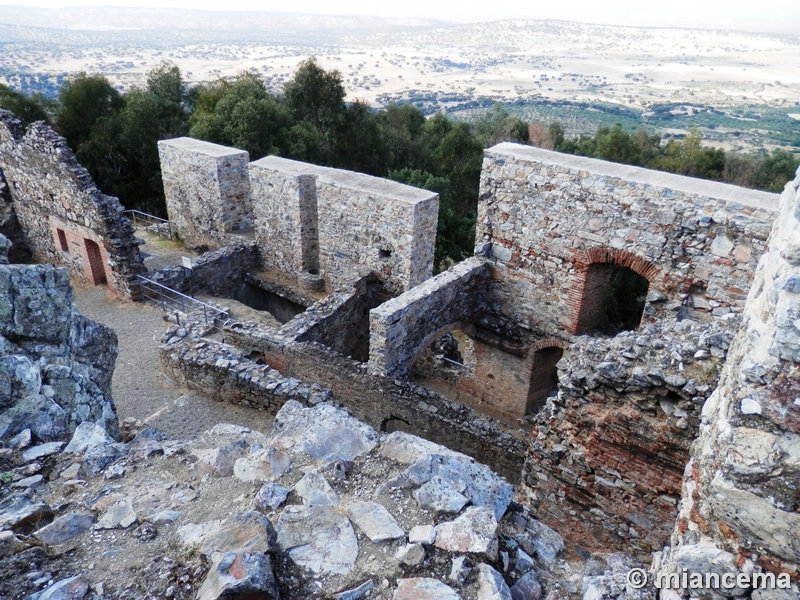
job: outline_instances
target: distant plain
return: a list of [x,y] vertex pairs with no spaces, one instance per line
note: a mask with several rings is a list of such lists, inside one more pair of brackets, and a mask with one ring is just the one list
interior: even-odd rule
[[143,82],[148,70],[164,60],[178,64],[189,83],[203,83],[249,70],[260,73],[271,90],[279,93],[301,60],[314,55],[323,67],[341,71],[349,100],[362,99],[377,108],[392,102],[412,102],[429,114],[442,110],[456,118],[470,119],[498,101],[524,120],[560,121],[569,133],[591,133],[601,126],[620,122],[628,129],[643,127],[663,135],[684,135],[690,126],[697,126],[707,143],[735,150],[782,147],[800,151],[800,36],[736,31],[608,26],[562,21],[506,21],[458,25],[428,20],[360,18],[260,13],[210,13],[201,11],[114,9],[64,9],[57,11],[0,6],[0,81],[23,91],[55,95],[64,79],[81,71],[104,74],[121,91]]

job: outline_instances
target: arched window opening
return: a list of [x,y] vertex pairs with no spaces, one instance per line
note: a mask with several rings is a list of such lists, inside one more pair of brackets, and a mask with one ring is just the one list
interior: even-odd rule
[[583,333],[613,335],[625,330],[635,330],[639,327],[644,310],[649,284],[648,279],[625,266],[611,263],[594,263],[589,265],[586,274],[576,333]]
[[555,395],[558,390],[558,371],[556,365],[563,356],[564,350],[560,347],[552,346],[537,350],[534,354],[526,407],[526,415],[533,415],[542,410],[548,398]]
[[391,416],[388,418],[383,420],[380,426],[381,432],[390,433],[397,431],[411,432],[412,430],[408,421],[395,416]]

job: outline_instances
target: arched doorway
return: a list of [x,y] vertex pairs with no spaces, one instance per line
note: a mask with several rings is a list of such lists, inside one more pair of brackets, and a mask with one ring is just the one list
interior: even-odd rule
[[95,285],[103,285],[107,284],[107,279],[102,254],[99,245],[91,239],[84,239],[87,262],[86,269],[85,269],[90,280]]
[[555,394],[558,388],[558,371],[556,365],[563,356],[568,344],[564,341],[552,338],[547,338],[538,342],[531,347],[531,357],[530,362],[531,366],[525,415],[535,414],[543,408],[548,397]]

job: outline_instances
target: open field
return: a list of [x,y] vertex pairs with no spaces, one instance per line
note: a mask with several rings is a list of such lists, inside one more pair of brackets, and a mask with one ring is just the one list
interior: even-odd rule
[[561,121],[571,133],[591,132],[599,126],[620,122],[628,128],[644,127],[662,133],[684,133],[689,126],[698,126],[707,140],[731,148],[800,147],[800,36],[709,30],[604,26],[558,21],[510,21],[438,27],[427,23],[362,23],[336,30],[298,22],[293,30],[246,28],[163,28],[97,30],[90,30],[37,28],[26,25],[0,25],[0,80],[19,89],[54,94],[66,76],[82,71],[105,74],[122,91],[142,82],[148,69],[164,60],[178,64],[189,82],[200,83],[251,69],[261,74],[273,91],[279,92],[303,58],[315,55],[322,66],[340,70],[350,100],[361,99],[378,108],[393,101],[414,103],[428,113],[444,110],[459,118],[470,118],[497,101],[527,120]]

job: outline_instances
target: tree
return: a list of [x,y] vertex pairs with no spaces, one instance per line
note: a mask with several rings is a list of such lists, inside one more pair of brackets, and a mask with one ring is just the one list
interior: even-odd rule
[[782,192],[786,183],[794,178],[800,163],[793,153],[780,149],[774,149],[768,157],[764,158],[758,162],[754,170],[753,181],[754,186],[764,190],[778,193]]
[[511,116],[499,103],[495,103],[492,108],[478,118],[473,124],[473,131],[483,147],[489,147],[501,142],[508,141],[522,143],[527,143],[529,139],[528,124],[516,117]]
[[337,135],[341,130],[346,109],[344,101],[345,93],[339,70],[326,71],[317,64],[313,57],[301,62],[294,76],[284,87],[285,100],[289,109],[296,120],[310,123],[319,134],[321,156],[329,160],[333,152]]
[[100,119],[112,116],[118,112],[124,104],[123,100],[117,90],[113,88],[105,77],[98,75],[90,76],[83,72],[68,81],[59,89],[59,108],[56,114],[56,127],[65,138],[72,149],[81,157],[80,148],[91,136],[93,130]]
[[41,96],[37,94],[29,97],[12,89],[4,84],[0,84],[0,107],[14,113],[17,118],[26,126],[31,123],[37,121],[49,121],[49,117],[46,105]]
[[281,154],[289,149],[290,130],[295,125],[289,110],[268,92],[260,75],[248,72],[241,72],[232,83],[221,79],[203,89],[197,94],[195,103],[196,107],[190,119],[190,136],[243,149],[249,152],[252,161],[270,154]]

